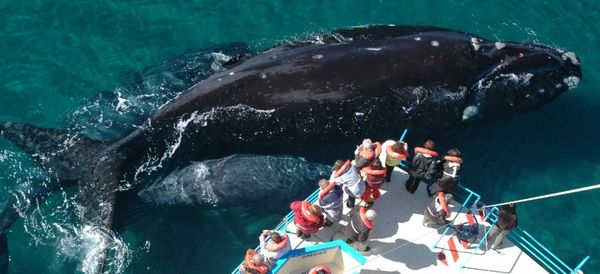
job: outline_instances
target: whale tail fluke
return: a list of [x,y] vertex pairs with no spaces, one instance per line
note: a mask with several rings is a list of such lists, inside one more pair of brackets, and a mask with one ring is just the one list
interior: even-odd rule
[[71,134],[58,129],[42,128],[27,124],[9,123],[4,123],[0,125],[0,134],[24,151],[32,155],[35,160],[40,164],[50,170],[62,180],[75,181],[82,177],[87,168],[93,164],[92,159],[94,155],[108,146],[108,143],[90,139],[79,134]]

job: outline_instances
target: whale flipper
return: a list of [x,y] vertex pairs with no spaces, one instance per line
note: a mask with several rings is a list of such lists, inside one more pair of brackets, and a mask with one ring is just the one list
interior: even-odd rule
[[62,180],[76,181],[86,172],[85,169],[91,166],[93,157],[97,152],[102,150],[108,146],[107,143],[90,139],[77,134],[67,133],[59,129],[41,128],[27,124],[8,123],[0,124],[0,134],[27,153],[31,154],[38,163],[50,170]]

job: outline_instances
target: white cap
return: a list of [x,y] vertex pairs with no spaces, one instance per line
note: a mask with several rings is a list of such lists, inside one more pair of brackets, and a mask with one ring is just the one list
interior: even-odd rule
[[377,212],[376,214],[375,210],[370,209],[365,212],[365,218],[369,220],[374,220],[375,216],[376,218]]
[[367,138],[368,139],[364,139],[362,142],[363,149],[364,148],[370,148],[373,144],[371,140]]

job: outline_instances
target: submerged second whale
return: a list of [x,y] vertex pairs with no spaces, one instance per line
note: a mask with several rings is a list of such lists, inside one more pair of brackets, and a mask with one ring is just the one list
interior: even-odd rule
[[[553,99],[568,89],[576,87],[581,77],[579,59],[572,53],[564,52],[541,45],[493,42],[465,33],[430,27],[373,26],[339,31],[325,36],[316,43],[302,42],[276,47],[237,64],[200,82],[159,110],[155,115],[125,138],[111,142],[95,141],[76,134],[53,129],[43,129],[28,125],[7,123],[0,126],[1,133],[64,181],[78,182],[77,201],[82,210],[82,221],[104,228],[112,227],[114,209],[117,204],[116,190],[123,181],[133,185],[147,174],[167,173],[183,162],[221,157],[234,153],[281,153],[308,156],[320,152],[337,143],[356,139],[366,135],[378,137],[393,136],[402,128],[409,127],[414,132],[429,132],[477,119],[491,119],[536,108]],[[98,273],[102,270],[104,258],[99,258]]]

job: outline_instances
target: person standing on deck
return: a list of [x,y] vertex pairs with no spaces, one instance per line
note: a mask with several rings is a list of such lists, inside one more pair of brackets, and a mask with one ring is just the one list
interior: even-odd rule
[[356,211],[351,215],[351,219],[345,230],[346,242],[350,244],[358,240],[358,250],[362,252],[368,252],[370,249],[367,242],[369,237],[369,235],[373,228],[373,221],[376,217],[376,213],[373,209],[369,209],[362,207],[357,211]]
[[361,169],[361,175],[366,183],[366,187],[361,199],[366,203],[365,207],[371,207],[375,200],[379,199],[380,195],[380,189],[382,185],[385,178],[385,173],[386,171],[383,167],[379,159],[374,159],[371,164],[366,166]]
[[518,225],[518,218],[516,212],[516,204],[510,203],[501,207],[497,214],[498,218],[496,223],[491,230],[486,239],[490,239],[496,237],[491,247],[491,248],[495,250],[501,247],[504,239],[510,232],[513,229]]
[[356,149],[354,153],[355,157],[354,165],[359,169],[369,165],[372,161],[380,156],[382,147],[379,142],[372,142],[371,139],[364,139],[360,145]]
[[432,180],[436,172],[436,162],[438,154],[434,149],[434,142],[431,140],[427,140],[422,147],[415,147],[415,155],[412,160],[409,170],[409,175],[410,175],[405,184],[406,188],[411,194],[415,192],[418,187],[421,180]]
[[456,192],[456,188],[458,184],[458,179],[461,166],[463,162],[460,151],[455,148],[449,150],[444,158],[440,164],[443,171],[442,177],[438,179],[438,180],[432,187],[428,189],[428,194],[430,197],[439,192],[449,193],[453,194]]
[[385,179],[386,183],[391,181],[391,176],[395,166],[399,165],[400,163],[408,157],[408,144],[402,141],[386,140],[382,145],[381,153],[379,159],[386,169],[386,174]]
[[343,205],[343,192],[342,187],[334,183],[333,188],[322,195],[321,196],[322,192],[326,191],[330,183],[326,179],[322,179],[319,181],[320,193],[318,203],[324,211],[326,218],[324,226],[330,226],[335,223],[339,221],[341,217]]
[[345,205],[349,208],[353,208],[355,204],[355,200],[363,195],[366,185],[357,168],[352,162],[348,161],[344,162],[338,159],[334,165],[334,170],[332,175],[330,181],[338,184],[343,185],[343,190],[348,194],[348,198]]
[[304,239],[308,238],[312,234],[316,234],[319,230],[324,224],[324,219],[322,214],[322,210],[320,206],[315,204],[311,204],[306,201],[295,201],[290,204],[290,209],[295,213],[294,218],[294,222],[297,228],[297,233],[296,233],[298,237]]
[[449,223],[449,222],[446,218],[450,217],[451,211],[450,213],[449,204],[453,198],[453,194],[446,194],[442,192],[438,192],[438,196],[437,196],[428,204],[424,210],[423,215],[423,220],[422,225],[428,227],[432,227],[436,225],[445,225]]

